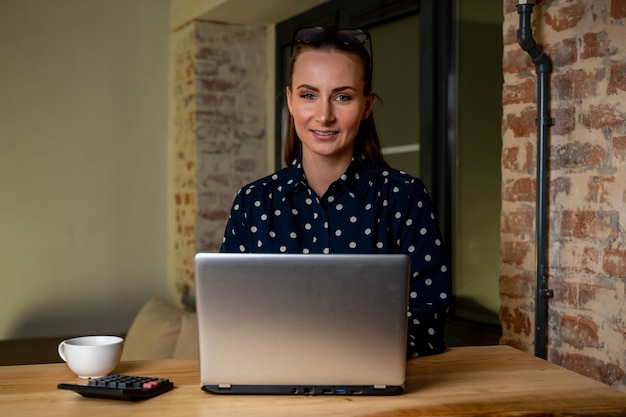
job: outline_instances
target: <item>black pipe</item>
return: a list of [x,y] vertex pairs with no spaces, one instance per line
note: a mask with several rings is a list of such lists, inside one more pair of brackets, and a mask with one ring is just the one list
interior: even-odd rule
[[517,34],[517,40],[522,49],[529,54],[535,66],[537,74],[537,117],[536,121],[538,133],[537,142],[537,169],[536,192],[536,238],[537,250],[535,306],[535,356],[546,359],[547,321],[547,299],[553,296],[553,291],[548,288],[547,281],[547,270],[548,192],[549,127],[554,124],[554,120],[550,118],[549,99],[549,75],[552,71],[552,66],[549,57],[538,48],[532,34],[530,21],[534,5],[534,2],[520,0],[517,7],[520,18],[520,24]]

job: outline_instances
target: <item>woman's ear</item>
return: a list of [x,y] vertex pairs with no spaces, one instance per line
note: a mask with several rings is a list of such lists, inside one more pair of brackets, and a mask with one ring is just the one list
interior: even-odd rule
[[362,119],[363,120],[367,119],[371,114],[376,98],[375,92],[371,92],[366,99],[366,104]]
[[291,96],[291,90],[289,86],[285,87],[285,94],[286,96],[289,113],[292,114],[292,106],[291,101],[292,97]]

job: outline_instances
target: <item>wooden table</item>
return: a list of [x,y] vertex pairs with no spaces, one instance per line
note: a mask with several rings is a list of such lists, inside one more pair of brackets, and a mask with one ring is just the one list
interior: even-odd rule
[[0,367],[0,416],[108,416],[204,416],[221,417],[236,416],[368,416],[372,417],[411,416],[626,416],[626,395],[603,384],[507,346],[452,348],[440,355],[409,360],[405,395],[390,397],[330,396],[224,396],[204,393],[200,388],[197,360],[171,360],[122,362],[115,372],[120,373],[170,378],[177,386],[174,390],[151,399],[136,403],[84,398],[71,391],[57,390],[57,383],[79,381],[64,364],[29,365]]

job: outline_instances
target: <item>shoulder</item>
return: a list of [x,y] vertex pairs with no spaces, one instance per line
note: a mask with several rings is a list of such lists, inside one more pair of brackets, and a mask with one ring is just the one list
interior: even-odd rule
[[266,195],[269,193],[280,191],[293,185],[298,180],[292,168],[284,168],[280,170],[264,177],[260,178],[245,185],[239,190],[239,195],[262,194]]
[[392,187],[401,191],[405,191],[409,193],[416,193],[414,192],[428,194],[428,192],[425,185],[421,179],[413,176],[403,171],[393,168],[384,167],[380,168],[374,168],[369,170],[370,178],[387,187]]

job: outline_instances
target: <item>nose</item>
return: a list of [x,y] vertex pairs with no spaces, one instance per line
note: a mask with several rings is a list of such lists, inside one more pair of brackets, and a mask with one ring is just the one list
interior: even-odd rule
[[320,101],[318,108],[317,121],[322,125],[326,125],[334,121],[334,113],[332,103],[325,101]]

